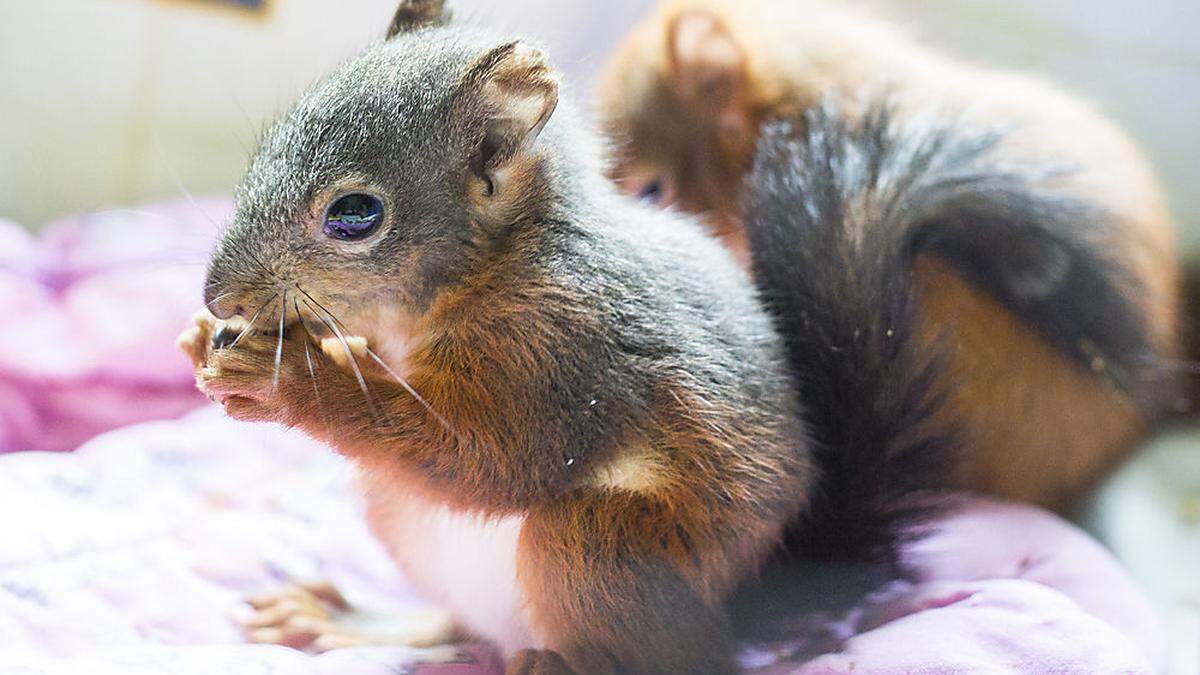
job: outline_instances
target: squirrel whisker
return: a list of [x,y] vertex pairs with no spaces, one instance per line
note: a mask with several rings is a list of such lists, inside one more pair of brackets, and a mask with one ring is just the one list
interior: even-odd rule
[[314,305],[345,332],[350,333],[349,328],[334,314],[314,297],[302,288],[297,285],[296,288],[307,297],[310,302]]
[[233,294],[233,292],[225,292],[217,296],[205,303],[205,307],[212,311],[212,306],[216,303],[225,298]]
[[411,385],[406,379],[401,376],[378,356],[374,351],[367,347],[366,352],[372,359],[390,375],[411,395],[449,432],[462,444],[464,440],[445,418],[434,409]]
[[[343,349],[365,399],[373,414],[381,416],[379,411],[370,393],[354,353],[341,330],[318,312],[315,307],[306,300],[305,303],[319,320],[335,335]],[[296,286],[297,290],[316,303],[315,299],[300,287]],[[329,313],[330,317],[337,321],[336,317]]]
[[302,341],[305,353],[305,359],[313,389],[315,405],[328,429],[328,419],[322,401],[316,376],[309,343],[317,344],[317,340],[308,327],[304,315],[299,306],[298,295],[292,294],[293,306],[296,312],[298,322],[309,339]]
[[[449,432],[462,443],[463,439],[448,421],[432,407],[406,379],[401,376],[376,353],[367,346],[366,352],[372,359],[390,375],[411,395]],[[344,331],[350,332],[341,320],[305,290],[297,285],[297,289],[311,300],[330,320]],[[342,343],[345,349],[346,342],[342,339]]]
[[323,410],[319,389],[316,377],[308,341],[303,342],[305,354],[305,359],[313,389],[314,397],[318,410]]
[[[392,377],[411,395],[450,433],[461,443],[464,439],[448,421],[445,417],[438,413],[428,402],[406,379],[401,376],[376,353],[367,346],[366,351],[369,356]],[[329,310],[322,305],[306,291],[297,285],[297,289],[306,296],[334,322],[344,330],[347,330],[344,324]]]
[[274,364],[274,370],[272,382],[272,393],[276,390],[279,382],[284,333],[286,320],[287,302],[287,291],[282,291],[281,305],[281,309]]
[[245,327],[229,346],[229,350],[236,348],[243,338],[248,335],[254,330],[256,322],[267,305],[272,302],[278,295],[278,291],[259,306],[253,314]]

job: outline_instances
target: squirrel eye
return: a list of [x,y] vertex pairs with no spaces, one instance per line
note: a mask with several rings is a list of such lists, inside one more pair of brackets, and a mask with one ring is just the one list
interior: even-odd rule
[[342,240],[357,240],[362,239],[374,233],[382,222],[383,204],[379,198],[368,194],[352,193],[339,198],[331,204],[326,213],[324,225],[324,233],[331,238]]
[[660,202],[663,196],[663,187],[661,178],[657,178],[650,181],[639,190],[638,198],[642,200],[651,202],[656,204]]
[[673,181],[667,174],[634,174],[624,180],[623,189],[628,193],[633,195],[639,200],[647,204],[664,207],[670,205],[675,198]]

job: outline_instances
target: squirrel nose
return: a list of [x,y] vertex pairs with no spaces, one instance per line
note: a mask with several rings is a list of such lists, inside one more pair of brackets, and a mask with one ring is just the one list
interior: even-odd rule
[[228,292],[221,293],[215,288],[210,288],[205,291],[205,305],[213,315],[222,320],[227,320],[236,315],[244,316],[244,307],[236,295]]

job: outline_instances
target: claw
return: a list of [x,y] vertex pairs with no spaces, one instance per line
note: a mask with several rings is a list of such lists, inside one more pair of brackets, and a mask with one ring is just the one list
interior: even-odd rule
[[[275,644],[318,652],[341,648],[371,645],[399,645],[422,648],[446,645],[457,636],[449,613],[437,610],[414,611],[406,615],[382,617],[355,611],[337,589],[327,583],[291,584],[275,594],[251,597],[246,599],[251,611],[235,619],[241,626],[249,642]],[[443,652],[431,651],[430,656],[432,660],[446,660],[456,658],[457,650],[451,649]]]
[[221,327],[213,336],[211,343],[212,349],[216,350],[228,348],[240,336],[241,332],[232,329],[227,325]]

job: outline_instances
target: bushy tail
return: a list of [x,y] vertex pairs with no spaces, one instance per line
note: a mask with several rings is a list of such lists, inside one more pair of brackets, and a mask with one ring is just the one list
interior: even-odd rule
[[806,557],[888,560],[903,535],[935,509],[930,490],[948,485],[960,457],[952,423],[939,414],[943,398],[939,347],[918,337],[912,259],[919,252],[936,254],[1066,350],[1089,349],[1083,360],[1102,354],[1115,373],[1127,365],[1122,358],[1147,345],[1122,277],[1079,232],[1096,229],[1098,214],[1034,187],[1049,172],[1000,166],[988,159],[1000,133],[968,133],[942,116],[898,119],[883,103],[860,115],[846,116],[828,105],[809,112],[802,124],[781,122],[766,127],[748,192],[746,223],[758,283],[788,342],[791,359],[818,448],[818,461],[822,474],[811,513],[789,533],[788,549]]

